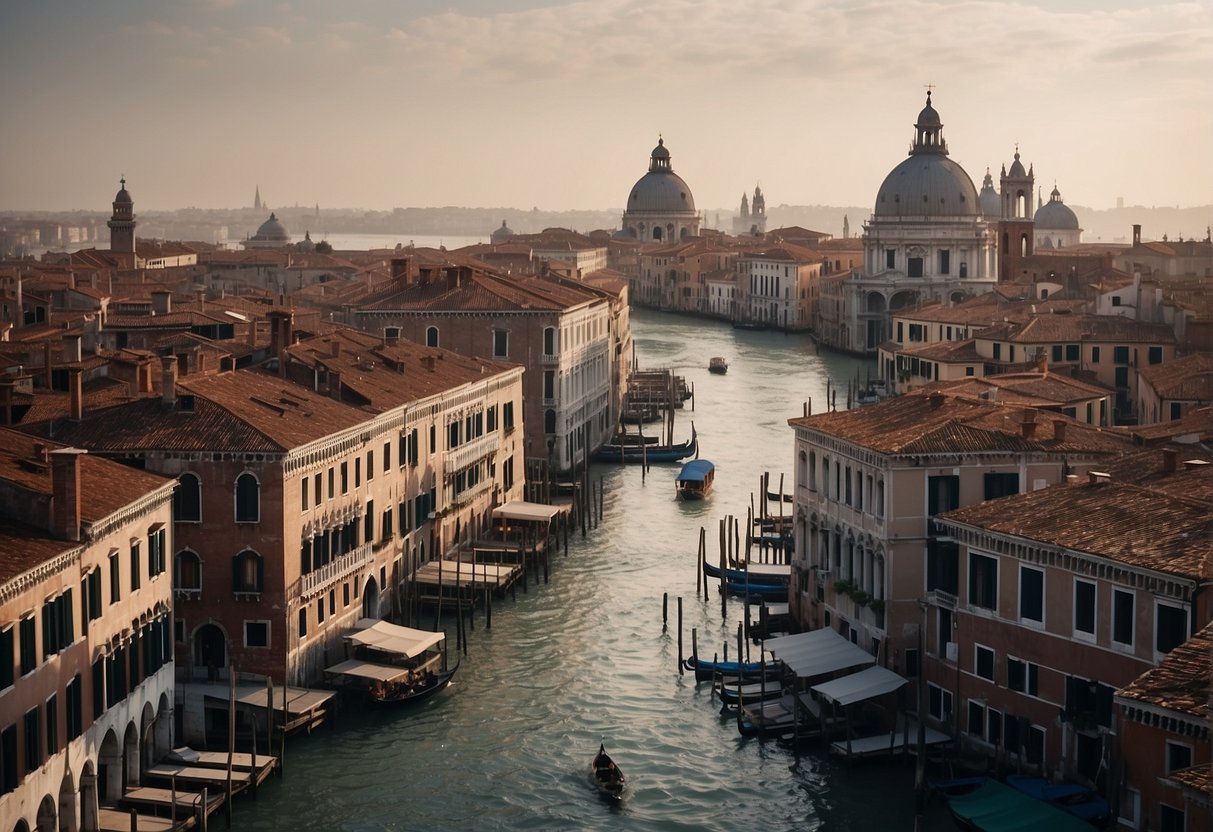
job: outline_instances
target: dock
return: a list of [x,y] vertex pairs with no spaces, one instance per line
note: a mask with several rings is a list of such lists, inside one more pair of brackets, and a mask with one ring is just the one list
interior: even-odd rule
[[[900,752],[916,753],[918,728],[916,721],[910,720],[908,726],[903,723],[890,731],[875,735],[836,741],[830,745],[830,752],[849,760],[870,757],[890,755]],[[925,730],[925,744],[928,749],[951,742],[951,736],[927,726]]]

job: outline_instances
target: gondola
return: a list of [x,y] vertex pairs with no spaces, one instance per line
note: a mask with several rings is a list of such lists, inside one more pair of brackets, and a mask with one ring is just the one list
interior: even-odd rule
[[696,432],[693,426],[690,441],[669,445],[644,445],[622,444],[613,441],[602,446],[593,453],[593,461],[602,462],[648,463],[675,462],[697,454],[698,449]]
[[1012,774],[1006,777],[1006,784],[1026,795],[1051,804],[1082,820],[1098,825],[1105,823],[1110,815],[1110,806],[1107,800],[1097,792],[1087,787],[1071,783],[1054,783],[1042,777]]
[[420,703],[431,697],[448,686],[459,667],[457,662],[451,669],[437,673],[431,673],[412,684],[401,683],[393,687],[371,688],[369,698],[370,703],[382,706],[402,706]]
[[756,603],[763,600],[787,600],[789,595],[789,585],[785,582],[759,582],[752,578],[748,580],[734,580],[726,578],[724,582],[726,592],[731,596],[748,598]]
[[611,801],[617,801],[622,799],[626,781],[623,772],[606,752],[604,744],[600,744],[600,748],[593,758],[590,765],[590,777],[600,794]]
[[686,670],[694,673],[697,681],[704,681],[711,680],[718,675],[735,676],[746,679],[760,679],[764,673],[768,675],[779,675],[782,671],[782,664],[773,660],[765,663],[755,662],[717,661],[700,659],[694,655],[685,659],[683,665]]
[[781,583],[786,586],[789,581],[769,575],[757,576],[749,575],[746,569],[731,567],[726,567],[722,570],[720,566],[711,562],[704,558],[702,562],[704,573],[709,577],[719,579],[723,574],[726,580],[730,582],[744,584],[748,579],[751,583],[769,585]]

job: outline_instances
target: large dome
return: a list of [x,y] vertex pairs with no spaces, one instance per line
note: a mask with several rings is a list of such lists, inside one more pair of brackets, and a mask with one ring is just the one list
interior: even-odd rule
[[942,134],[943,123],[931,102],[931,95],[929,91],[926,103],[915,125],[916,133],[909,157],[893,169],[884,180],[878,192],[874,213],[878,217],[977,217],[980,213],[978,194],[969,176],[960,165],[947,158],[948,150]]
[[276,241],[289,242],[290,237],[287,231],[281,222],[277,219],[275,214],[272,212],[270,218],[261,225],[254,237],[255,240],[262,241]]
[[1055,186],[1051,194],[1050,201],[1038,209],[1034,216],[1034,222],[1035,228],[1045,230],[1079,230],[1080,228],[1078,220],[1074,212],[1062,202],[1059,190]]
[[636,182],[630,192],[625,212],[696,213],[695,205],[690,189],[684,180],[674,173],[670,165],[670,153],[664,146],[664,141],[660,138],[657,147],[652,150],[649,171]]
[[980,209],[977,192],[971,180],[962,167],[945,156],[932,154],[923,154],[910,157],[895,167],[885,179],[878,192],[874,215],[886,217],[931,217],[978,216]]

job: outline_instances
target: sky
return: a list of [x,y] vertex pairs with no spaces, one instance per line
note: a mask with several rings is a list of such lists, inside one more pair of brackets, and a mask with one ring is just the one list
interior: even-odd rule
[[1188,207],[1213,203],[1213,12],[1208,1],[1167,3],[1136,0],[646,0],[286,0],[277,3],[246,0],[0,0],[0,210],[107,210],[122,175],[140,210],[251,207],[256,186],[268,204],[375,209],[440,206],[621,210],[660,134],[701,210],[729,209],[760,184],[768,204],[871,206],[884,176],[905,157],[929,83],[952,155],[979,187],[987,166],[996,177],[1018,147],[1047,197],[1055,183],[1067,203],[1101,209],[1124,205]]

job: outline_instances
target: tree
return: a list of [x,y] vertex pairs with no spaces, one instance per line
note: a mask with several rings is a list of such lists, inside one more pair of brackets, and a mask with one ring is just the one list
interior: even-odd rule
[[333,251],[332,245],[326,240],[322,240],[315,244],[315,252],[323,254],[331,254]]

